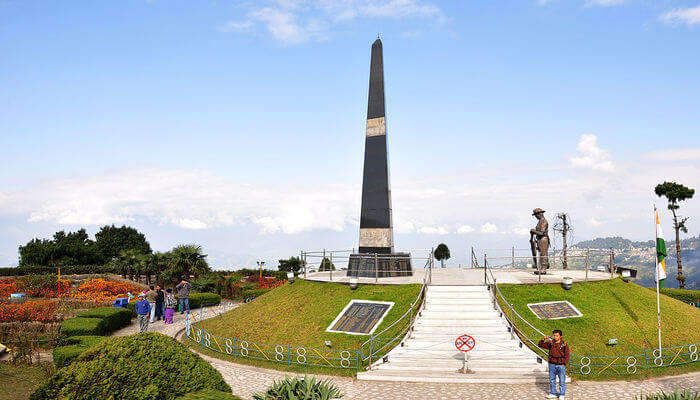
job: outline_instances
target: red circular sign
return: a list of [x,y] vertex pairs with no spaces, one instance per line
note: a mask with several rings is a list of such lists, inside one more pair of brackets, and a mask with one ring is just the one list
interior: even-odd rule
[[469,335],[466,335],[466,334],[459,337],[455,340],[455,345],[458,350],[465,352],[467,352],[473,349],[475,345],[475,339]]

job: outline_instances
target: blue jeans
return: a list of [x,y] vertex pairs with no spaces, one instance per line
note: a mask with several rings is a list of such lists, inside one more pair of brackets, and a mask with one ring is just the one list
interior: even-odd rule
[[189,308],[189,299],[187,298],[180,298],[179,301],[179,306],[180,312],[181,314],[186,310],[189,314],[190,309]]
[[[550,393],[559,396],[564,396],[566,389],[566,382],[565,365],[559,365],[551,363],[548,363],[549,374],[550,388]],[[558,393],[557,388],[557,382],[556,384],[557,376],[559,379],[559,385],[561,390]]]

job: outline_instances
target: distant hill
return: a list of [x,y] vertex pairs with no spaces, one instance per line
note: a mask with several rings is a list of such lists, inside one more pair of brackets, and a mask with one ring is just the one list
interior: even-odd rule
[[[580,249],[607,249],[612,248],[616,250],[615,262],[617,266],[633,268],[638,270],[638,276],[634,281],[643,286],[655,286],[654,275],[654,251],[655,245],[653,240],[645,241],[633,241],[620,237],[607,237],[583,241],[577,243],[573,246]],[[700,289],[700,236],[688,238],[681,241],[681,246],[683,266],[683,272],[686,278],[686,289]],[[674,241],[666,235],[668,256],[666,265],[668,275],[665,287],[678,288],[678,283],[675,277],[677,273],[677,267]]]
[[620,237],[607,237],[605,238],[597,238],[590,240],[582,241],[576,244],[575,247],[586,249],[584,248],[601,249],[607,249],[612,248],[618,250],[623,250],[635,248],[646,248],[654,245],[654,240],[644,241],[633,241]]

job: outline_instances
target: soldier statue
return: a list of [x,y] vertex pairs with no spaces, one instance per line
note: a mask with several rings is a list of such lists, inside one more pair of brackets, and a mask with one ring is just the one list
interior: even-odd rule
[[[532,215],[537,218],[538,222],[535,228],[530,230],[531,236],[530,240],[533,259],[533,267],[538,268],[538,272],[544,274],[549,267],[548,254],[549,241],[548,232],[548,223],[544,216],[545,211],[540,208],[535,208]],[[539,253],[539,264],[537,260],[537,250]]]

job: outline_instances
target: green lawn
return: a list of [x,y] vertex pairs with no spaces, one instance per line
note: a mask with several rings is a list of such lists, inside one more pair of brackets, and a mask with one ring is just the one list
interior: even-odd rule
[[47,380],[53,370],[52,364],[50,363],[44,367],[37,365],[13,365],[5,363],[0,363],[0,400],[19,400],[28,399],[30,394],[42,383]]
[[[299,372],[327,373],[353,376],[356,370],[325,367],[311,367],[294,363],[297,359],[296,349],[290,349],[288,345],[319,349],[318,353],[308,350],[308,360],[319,353],[325,357],[340,357],[327,348],[323,341],[330,340],[332,350],[350,350],[353,365],[355,365],[356,350],[369,336],[325,332],[326,329],[351,299],[390,301],[396,303],[375,332],[379,332],[403,315],[419,294],[422,285],[362,285],[356,290],[350,290],[347,285],[299,280],[292,284],[288,283],[219,317],[207,320],[197,325],[218,338],[236,338],[267,345],[259,345],[269,358],[275,357],[275,345],[281,345],[283,363],[269,361],[250,343],[250,355],[262,358],[261,360],[229,355],[207,349],[190,341],[189,345],[209,355],[244,363]],[[399,332],[405,324],[397,324],[386,337],[390,337]],[[217,349],[225,343],[220,339],[212,340],[211,347]],[[318,356],[314,362],[327,366],[327,361]],[[339,360],[330,360],[330,364],[338,364]]]
[[[640,379],[652,376],[660,376],[700,370],[700,361],[676,366],[682,360],[689,361],[689,355],[679,355],[674,361],[675,351],[663,353],[664,366],[673,361],[673,366],[647,369],[645,365],[654,365],[651,350],[658,347],[657,332],[656,292],[631,283],[625,283],[620,279],[599,282],[577,283],[567,292],[559,284],[539,285],[499,285],[501,292],[518,313],[543,332],[550,333],[554,329],[561,329],[575,356],[591,356],[591,373],[587,375],[573,375],[580,379]],[[700,309],[666,296],[661,295],[662,323],[662,347],[670,347],[700,343]],[[527,308],[527,304],[556,300],[568,300],[584,315],[579,318],[570,318],[555,320],[540,320]],[[626,357],[636,355],[637,372],[631,375],[626,372]],[[516,318],[512,321],[535,341],[539,335]],[[614,346],[605,345],[610,338],[618,338],[618,344]],[[581,362],[577,357],[572,357],[572,364]],[[681,353],[691,353],[687,345]],[[643,356],[646,345],[648,360]],[[569,369],[578,370],[579,366],[573,365]],[[605,365],[612,362],[612,366],[605,369]],[[598,358],[593,356],[612,358]]]

